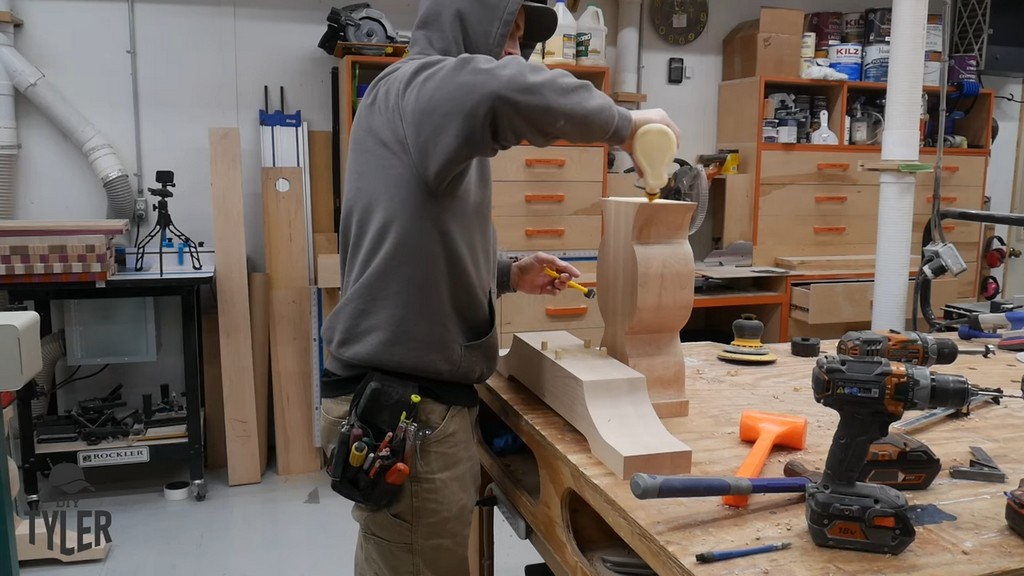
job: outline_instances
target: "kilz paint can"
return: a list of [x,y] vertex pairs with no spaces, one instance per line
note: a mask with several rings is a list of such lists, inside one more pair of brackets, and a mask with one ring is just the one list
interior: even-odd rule
[[862,11],[843,14],[842,19],[842,42],[847,43],[864,43],[864,31],[865,15]]
[[806,31],[816,33],[816,50],[827,50],[831,45],[840,43],[842,38],[842,13],[838,12],[819,12],[815,13],[811,13],[809,17]]
[[887,44],[876,44],[864,46],[863,69],[863,80],[870,82],[887,82],[891,46]]
[[874,8],[868,9],[865,13],[865,40],[867,44],[886,44],[890,42],[891,31],[892,11],[890,8]]
[[948,83],[951,84],[968,81],[978,82],[978,57],[974,54],[955,54],[950,57],[948,79]]
[[834,45],[829,48],[829,55],[830,67],[838,71],[847,75],[850,81],[857,81],[861,79],[862,56],[863,52],[860,44],[847,43]]

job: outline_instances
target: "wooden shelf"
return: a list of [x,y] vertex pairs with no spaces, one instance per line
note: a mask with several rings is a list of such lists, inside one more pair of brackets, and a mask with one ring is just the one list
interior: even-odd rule
[[642,103],[647,101],[647,94],[640,93],[620,92],[615,92],[611,94],[614,101],[624,103]]
[[4,11],[0,13],[0,23],[10,24],[13,23],[17,27],[23,26],[23,21],[12,13],[13,12]]

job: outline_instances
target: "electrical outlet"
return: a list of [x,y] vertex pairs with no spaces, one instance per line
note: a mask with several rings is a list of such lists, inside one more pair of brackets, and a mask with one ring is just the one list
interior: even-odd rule
[[137,198],[135,202],[135,212],[134,219],[139,222],[145,222],[148,218],[148,211],[149,207],[147,199],[143,198]]

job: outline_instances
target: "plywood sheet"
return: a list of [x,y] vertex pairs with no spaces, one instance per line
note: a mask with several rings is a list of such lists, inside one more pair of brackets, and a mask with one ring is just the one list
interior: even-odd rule
[[332,133],[328,131],[309,131],[309,144],[312,211],[312,224],[314,233],[332,233],[336,232],[334,221],[335,204],[333,192],[333,160]]
[[241,150],[238,128],[215,128],[210,130],[211,166],[211,190],[213,203],[214,241],[217,252],[217,272],[216,276],[225,429],[229,485],[259,483],[262,477],[259,458],[251,337],[246,243],[243,205]]
[[207,468],[220,469],[227,467],[227,459],[225,430],[220,347],[218,318],[215,312],[203,314],[202,322],[204,403],[205,409],[205,428]]
[[265,273],[249,273],[250,312],[252,337],[252,351],[254,366],[254,381],[260,464],[261,472],[266,470],[268,458],[270,386],[270,343],[269,320],[269,276]]

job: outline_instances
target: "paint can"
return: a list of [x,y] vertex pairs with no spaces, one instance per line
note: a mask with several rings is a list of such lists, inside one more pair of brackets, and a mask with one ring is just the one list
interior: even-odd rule
[[925,57],[923,81],[923,85],[936,86],[940,85],[942,60],[942,54],[939,52],[926,52]]
[[978,57],[974,54],[955,54],[950,57],[948,79],[948,83],[951,84],[969,81],[978,82]]
[[777,131],[778,133],[778,142],[786,144],[796,144],[798,140],[798,121],[795,119],[790,118],[790,119],[779,120]]
[[863,80],[870,82],[887,82],[889,63],[891,48],[890,44],[875,44],[864,47],[863,69]]
[[847,43],[864,43],[864,30],[865,14],[862,12],[850,12],[842,15],[842,42]]
[[874,8],[868,9],[865,13],[865,39],[867,44],[886,44],[890,42],[891,30],[892,12],[891,8]]
[[816,34],[813,32],[807,32],[802,35],[801,52],[801,58],[813,58],[815,53]]
[[816,50],[827,50],[831,45],[840,43],[842,39],[842,12],[817,12],[810,14],[808,21],[807,31],[816,33]]
[[766,119],[763,121],[762,136],[762,141],[765,143],[778,143],[778,135],[779,120],[773,119]]
[[861,72],[863,53],[862,46],[859,44],[848,43],[834,45],[829,48],[829,59],[831,68],[847,75],[850,81],[859,81],[861,77]]
[[941,53],[943,50],[943,18],[941,14],[930,14],[927,19],[925,43],[925,52],[937,52]]

